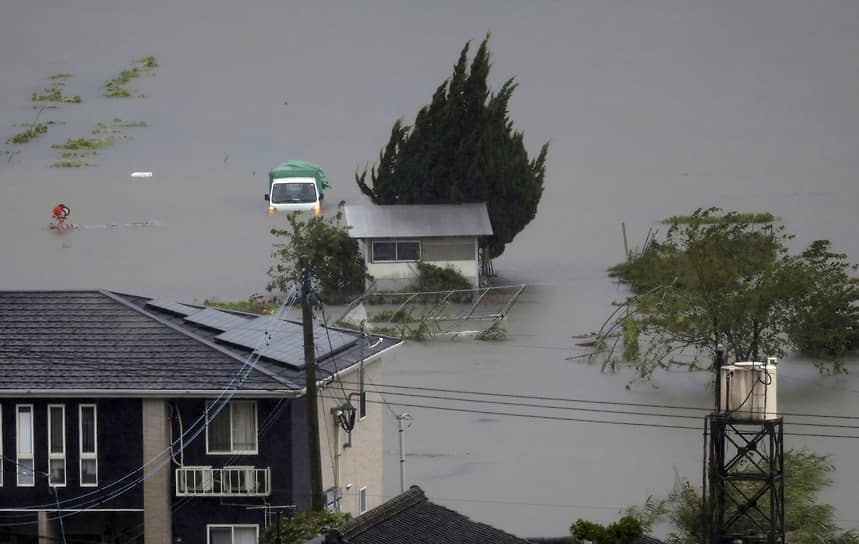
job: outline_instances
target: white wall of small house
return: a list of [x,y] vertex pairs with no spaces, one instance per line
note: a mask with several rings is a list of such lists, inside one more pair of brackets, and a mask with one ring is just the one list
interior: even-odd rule
[[421,260],[426,263],[445,268],[450,267],[458,271],[477,288],[479,284],[479,271],[477,238],[472,236],[466,237],[408,238],[384,238],[363,240],[361,246],[365,256],[368,272],[377,281],[377,289],[407,288],[417,277],[417,269],[416,262],[374,262],[372,258],[372,241],[421,241]]

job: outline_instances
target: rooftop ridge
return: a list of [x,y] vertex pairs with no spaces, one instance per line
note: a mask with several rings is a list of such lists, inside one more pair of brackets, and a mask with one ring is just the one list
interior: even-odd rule
[[377,524],[384,521],[393,516],[416,505],[426,502],[428,500],[423,491],[418,485],[411,485],[409,490],[374,508],[348,521],[335,530],[343,537],[351,537],[363,533]]

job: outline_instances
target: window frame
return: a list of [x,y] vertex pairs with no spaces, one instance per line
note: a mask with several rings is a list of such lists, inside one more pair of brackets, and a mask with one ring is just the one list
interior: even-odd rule
[[367,511],[367,488],[368,487],[364,486],[359,488],[358,497],[358,509],[359,515]]
[[[15,426],[16,430],[15,436],[16,438],[16,483],[18,487],[35,487],[35,448],[34,409],[33,404],[16,404],[16,411]],[[28,409],[29,413],[30,426],[29,447],[29,456],[21,456],[21,438],[20,421],[21,413],[23,408]],[[22,483],[21,478],[22,474],[20,460],[25,460],[29,459],[32,463],[31,474],[31,483]]]
[[227,524],[217,523],[215,524],[206,524],[206,543],[211,544],[211,529],[216,528],[227,528],[231,529],[231,544],[235,544],[235,528],[254,528],[256,534],[254,540],[257,543],[260,535],[259,524]]
[[[406,239],[402,240],[396,239],[391,240],[372,240],[370,251],[371,258],[371,262],[376,263],[395,263],[416,262],[421,260],[422,252],[422,244],[421,240],[410,240]],[[390,244],[394,243],[394,259],[377,259],[375,253],[375,248],[376,244]],[[400,252],[399,248],[400,244],[417,244],[417,258],[413,259],[401,259],[399,254]]]
[[[242,399],[240,400],[230,400],[226,406],[213,418],[210,418],[209,414],[211,407],[217,401],[206,401],[206,429],[205,446],[207,455],[259,455],[259,425],[258,421],[259,417],[258,402],[254,399]],[[253,422],[254,450],[243,450],[235,449],[234,438],[234,431],[232,410],[233,404],[248,404],[253,406]],[[210,448],[209,425],[218,417],[222,416],[228,417],[230,434],[229,440],[230,446],[228,451],[214,451]]]
[[[52,487],[65,487],[67,484],[67,461],[66,463],[67,447],[65,405],[61,404],[47,404],[47,417],[48,421],[47,432],[48,454],[48,484]],[[53,421],[52,414],[52,410],[58,408],[62,411],[59,420],[62,433],[62,452],[53,452],[52,428],[51,428]],[[62,482],[53,482],[52,461],[61,460],[63,467],[63,477]]]
[[[79,404],[79,408],[78,412],[79,418],[79,483],[80,487],[98,487],[98,439],[97,404]],[[83,414],[85,408],[92,408],[93,418],[93,452],[84,452],[83,439],[84,435]],[[95,461],[95,483],[84,483],[84,473],[83,468],[85,459],[87,461]]]

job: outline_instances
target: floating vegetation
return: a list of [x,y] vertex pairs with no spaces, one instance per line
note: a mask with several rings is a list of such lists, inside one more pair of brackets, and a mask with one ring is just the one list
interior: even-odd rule
[[91,138],[69,138],[64,144],[55,144],[51,145],[52,148],[57,149],[77,150],[80,149],[98,149],[112,145],[114,139],[110,138],[102,138],[95,137]]
[[53,82],[50,86],[43,89],[42,92],[45,94],[40,94],[36,91],[32,92],[31,100],[34,102],[46,102],[81,103],[83,99],[78,95],[63,95],[62,88],[71,74],[57,74],[49,77]]
[[151,73],[159,65],[154,55],[133,60],[131,69],[124,70],[118,75],[105,83],[105,91],[102,95],[109,98],[120,98],[129,97],[144,98],[143,94],[134,95],[132,91],[126,88],[126,84],[131,80]]
[[46,133],[49,125],[46,123],[37,122],[24,131],[14,135],[6,141],[7,143],[16,144],[24,144]]
[[68,160],[59,161],[49,166],[58,168],[92,166],[92,164],[82,159],[85,157],[96,156],[97,150],[114,145],[116,140],[123,140],[129,138],[124,132],[126,128],[141,127],[147,126],[146,122],[139,122],[123,120],[119,118],[115,118],[109,122],[99,122],[91,132],[91,137],[70,138],[61,144],[52,144],[53,149],[61,150],[61,157]]
[[[698,218],[701,224],[741,223],[770,223],[776,220],[773,214],[767,212],[765,213],[738,213],[725,216],[703,216]],[[688,224],[692,222],[692,217],[687,215],[682,215],[678,216],[673,216],[660,221],[664,224]]]
[[89,151],[70,151],[62,152],[61,155],[62,158],[76,158],[96,155],[96,151],[93,150]]
[[498,320],[488,328],[482,331],[475,336],[475,339],[483,341],[500,341],[505,340],[507,336],[507,332],[503,325]]
[[148,125],[144,122],[126,121],[119,118],[114,118],[110,123],[102,122],[97,123],[95,128],[90,132],[94,135],[105,134],[115,137],[125,138],[124,133],[124,129],[128,128],[147,127]]
[[56,168],[72,168],[87,167],[94,165],[86,161],[78,160],[64,160],[53,163],[49,167]]

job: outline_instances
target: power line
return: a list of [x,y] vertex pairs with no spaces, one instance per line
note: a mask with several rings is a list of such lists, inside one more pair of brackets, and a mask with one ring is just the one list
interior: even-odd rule
[[[563,397],[559,397],[505,393],[439,388],[420,386],[412,386],[385,384],[377,386],[389,389],[401,389],[483,396],[513,398],[518,399],[604,405],[686,410],[710,413],[712,408],[663,404],[626,402]],[[859,420],[859,416],[842,416],[827,414],[818,414],[787,412],[779,412],[780,416],[825,418]],[[345,384],[356,385],[356,382],[344,381]],[[392,391],[387,394],[394,394]]]
[[[701,431],[700,427],[666,424],[624,421],[566,417],[536,414],[529,414],[510,412],[504,412],[448,407],[409,403],[396,403],[400,406],[464,413],[469,413],[485,415],[519,417],[544,420],[617,425],[651,428],[660,428]],[[807,433],[783,433],[787,436],[795,436],[821,438],[838,438],[859,439],[859,436]],[[375,401],[368,399],[368,402],[381,403],[383,401]]]

